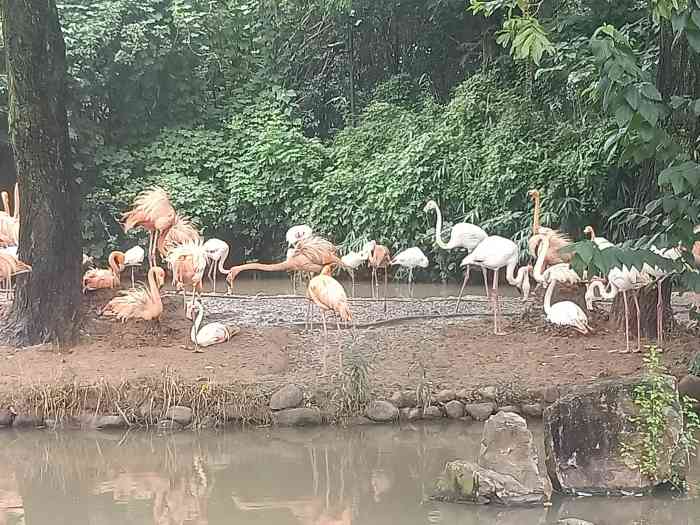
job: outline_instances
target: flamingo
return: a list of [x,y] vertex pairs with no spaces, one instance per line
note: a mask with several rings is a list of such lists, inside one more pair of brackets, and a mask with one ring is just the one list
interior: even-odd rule
[[558,281],[550,280],[545,294],[544,303],[544,310],[548,321],[553,324],[561,326],[571,326],[579,332],[583,334],[587,334],[591,331],[586,314],[578,305],[571,301],[561,301],[552,305],[551,302],[553,291]]
[[461,261],[461,266],[466,268],[463,284],[459,296],[456,309],[458,312],[463,291],[469,278],[471,264],[494,271],[492,292],[490,296],[494,315],[494,335],[505,335],[499,326],[498,281],[498,275],[501,268],[506,267],[506,278],[508,283],[519,288],[523,293],[523,300],[527,300],[530,290],[529,273],[530,267],[521,267],[516,274],[515,269],[519,260],[519,251],[517,245],[509,239],[494,235],[486,238],[468,255]]
[[267,264],[261,263],[249,263],[232,267],[228,270],[220,270],[225,273],[229,294],[232,289],[233,283],[238,274],[244,271],[253,270],[268,272],[283,272],[298,271],[310,273],[319,273],[325,265],[339,266],[344,268],[345,266],[336,254],[336,248],[328,241],[320,237],[311,237],[298,241],[291,256],[283,262]]
[[82,283],[83,293],[100,289],[113,288],[120,285],[120,281],[119,277],[124,268],[125,253],[118,251],[114,251],[110,253],[108,261],[110,269],[92,269],[87,271],[83,276]]
[[202,302],[198,299],[187,304],[187,318],[194,321],[190,333],[190,337],[195,346],[195,353],[201,353],[200,347],[208,347],[228,341],[234,335],[239,332],[236,330],[232,330],[221,323],[216,322],[207,324],[202,326],[204,315],[204,308]]
[[[331,276],[332,269],[332,265],[327,265],[322,268],[321,273],[311,279],[308,286],[306,296],[309,301],[309,307],[307,310],[307,326],[310,326],[310,316],[312,303],[317,305],[321,311],[324,335],[327,345],[328,335],[326,321],[326,311],[333,311],[336,315],[336,320],[338,331],[340,330],[340,321],[344,322],[347,326],[352,320],[352,314],[350,310],[346,293],[342,285]],[[342,350],[340,353],[340,366],[342,370]]]
[[369,253],[364,251],[361,252],[351,251],[349,253],[341,257],[341,260],[345,266],[346,266],[351,277],[352,285],[352,294],[354,297],[355,291],[355,280],[354,271],[362,265],[369,257]]
[[364,245],[362,252],[363,256],[367,257],[368,266],[372,269],[372,291],[373,299],[375,296],[375,284],[377,289],[377,298],[378,296],[378,269],[384,269],[384,312],[388,311],[387,310],[388,269],[391,264],[391,254],[389,249],[383,245],[377,244],[375,240],[371,240]]
[[131,276],[132,288],[135,288],[134,269],[136,267],[140,267],[143,263],[145,256],[145,250],[141,247],[137,245],[127,250],[124,254],[124,266],[130,268],[131,268]]
[[194,301],[196,292],[202,290],[202,282],[206,268],[207,258],[205,249],[201,240],[196,241],[189,241],[179,245],[171,250],[166,260],[171,268],[173,275],[173,285],[183,292],[183,308],[186,308],[186,286],[192,286],[192,300]]
[[[642,271],[648,274],[656,279],[657,291],[657,345],[659,349],[663,349],[663,307],[662,284],[665,279],[669,277],[670,273],[656,266],[652,268],[645,263],[643,266]],[[678,248],[670,248],[662,250],[652,246],[651,251],[667,259],[676,261],[682,257],[682,251]]]
[[548,254],[551,241],[551,237],[544,236],[538,233],[538,246],[537,250],[538,254],[532,277],[539,283],[547,284],[552,280],[562,284],[575,285],[579,283],[581,279],[568,263],[558,263],[551,266],[542,272]]
[[155,266],[150,268],[147,276],[148,287],[142,286],[121,292],[120,296],[114,298],[101,310],[101,315],[118,319],[123,323],[127,320],[134,319],[141,319],[158,323],[163,311],[163,306],[160,294],[160,290],[165,280],[165,273],[162,268]]
[[24,273],[32,272],[32,267],[16,258],[14,255],[2,252],[0,252],[0,281],[4,281],[6,293],[9,295],[11,293],[12,287],[11,281],[12,277]]
[[415,267],[427,268],[429,264],[428,259],[419,247],[412,247],[398,253],[391,261],[391,265],[397,265],[408,268],[409,272],[408,278],[409,292],[412,296],[413,271]]
[[584,228],[583,233],[589,236],[590,240],[595,243],[599,250],[602,250],[613,246],[615,245],[605,238],[596,236],[593,226],[589,225]]
[[[613,299],[620,292],[622,292],[625,309],[625,323],[626,349],[623,353],[630,353],[629,336],[629,309],[628,305],[627,292],[633,292],[651,283],[652,279],[650,275],[645,272],[640,271],[633,267],[629,269],[625,264],[621,267],[612,268],[608,274],[608,286],[606,290],[604,283],[599,279],[592,280],[587,288],[586,295],[586,302],[588,310],[592,310],[592,303],[595,299],[595,293],[597,289],[602,299]],[[637,314],[637,347],[635,352],[641,352],[641,336],[640,321],[639,317],[640,309],[636,293],[633,293],[633,298]]]
[[306,225],[297,225],[288,229],[286,235],[286,239],[288,246],[294,247],[297,242],[301,240],[310,238],[313,236],[313,232],[310,226]]
[[[458,223],[453,226],[450,233],[450,239],[446,244],[442,239],[442,215],[438,205],[435,201],[431,200],[424,206],[424,212],[434,209],[436,213],[435,242],[439,247],[445,250],[451,250],[457,248],[461,248],[465,249],[469,252],[473,251],[479,243],[488,237],[488,234],[480,227],[471,223]],[[486,296],[489,297],[490,293],[488,283],[487,270],[482,268]]]
[[223,266],[228,256],[230,249],[228,243],[222,240],[214,238],[211,238],[206,241],[203,246],[206,252],[207,258],[211,263],[208,275],[210,281],[213,281],[213,290],[216,294],[217,276],[217,269],[223,273],[224,273]]
[[533,224],[532,228],[533,234],[528,243],[530,254],[534,256],[538,255],[538,245],[542,238],[546,237],[550,239],[550,243],[549,248],[546,254],[545,262],[547,266],[564,262],[570,262],[573,255],[569,254],[559,255],[559,249],[571,243],[569,237],[556,230],[549,228],[540,226],[540,191],[532,189],[528,193],[534,203]]
[[121,221],[125,232],[137,227],[141,227],[149,231],[149,245],[148,254],[150,267],[156,266],[156,249],[159,239],[167,234],[169,229],[176,223],[176,213],[165,190],[158,187],[152,187],[137,196],[132,209],[122,214]]
[[172,249],[179,245],[189,242],[194,242],[203,241],[199,232],[192,222],[188,217],[176,213],[175,221],[168,231],[158,239],[157,248],[162,258],[166,258]]
[[15,182],[14,191],[14,206],[13,217],[18,221],[19,221],[20,215],[20,201],[19,184]]
[[3,217],[8,216],[6,217],[10,217],[12,216],[11,212],[9,196],[9,193],[5,191],[0,192],[0,196],[2,200],[3,207],[3,211],[1,212],[0,213]]

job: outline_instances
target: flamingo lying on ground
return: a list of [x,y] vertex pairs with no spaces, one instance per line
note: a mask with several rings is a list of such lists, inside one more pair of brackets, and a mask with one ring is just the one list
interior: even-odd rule
[[519,251],[517,245],[511,240],[498,236],[489,236],[484,240],[468,255],[462,261],[461,266],[466,267],[464,281],[459,296],[456,308],[458,312],[464,288],[469,278],[470,266],[474,265],[494,271],[492,292],[490,296],[494,317],[494,335],[505,335],[500,326],[500,307],[498,299],[498,273],[501,268],[506,267],[506,278],[508,283],[521,289],[523,296],[523,300],[527,300],[530,290],[529,273],[530,267],[521,267],[516,274],[515,269],[519,260]]
[[192,301],[194,301],[196,292],[201,293],[204,273],[206,269],[207,257],[203,244],[200,239],[199,241],[190,241],[173,248],[166,259],[173,273],[173,285],[183,292],[183,308],[186,309],[186,287],[192,287]]
[[120,284],[120,280],[119,276],[124,269],[124,264],[125,254],[118,251],[112,251],[108,259],[109,269],[92,269],[87,271],[83,276],[82,283],[83,293],[94,290],[118,287]]
[[209,279],[213,282],[213,290],[215,294],[217,290],[217,271],[225,274],[224,265],[230,250],[228,243],[222,240],[214,238],[210,238],[203,245],[207,258],[210,263],[208,275]]
[[337,255],[335,246],[328,241],[319,237],[311,237],[297,242],[294,253],[285,262],[268,264],[260,263],[249,263],[232,267],[228,270],[221,271],[227,275],[226,279],[229,293],[232,289],[233,283],[238,274],[244,271],[253,270],[268,272],[283,272],[296,271],[312,273],[319,273],[325,265],[331,265],[346,268]]
[[149,247],[148,251],[149,263],[151,267],[156,266],[156,249],[160,238],[165,236],[176,220],[176,213],[167,194],[162,188],[154,187],[143,192],[136,198],[132,209],[122,214],[121,220],[125,232],[137,227],[141,227],[149,231]]
[[216,322],[207,324],[202,326],[204,315],[204,307],[201,301],[197,299],[187,304],[187,318],[194,321],[190,333],[190,337],[195,346],[195,353],[201,353],[200,347],[208,347],[225,342],[238,333],[237,329],[232,330],[221,323]]
[[544,300],[544,310],[548,321],[553,324],[560,326],[571,326],[576,330],[583,334],[587,334],[591,331],[586,314],[578,305],[571,301],[561,301],[551,305],[551,299],[555,286],[559,281],[553,279],[549,281]]
[[0,252],[0,282],[4,282],[4,287],[8,297],[12,290],[11,278],[15,276],[24,273],[31,272],[32,270],[31,266],[21,261],[11,254]]
[[408,268],[408,277],[409,295],[413,295],[412,285],[413,281],[413,271],[415,267],[427,268],[429,264],[428,259],[419,247],[412,247],[398,253],[391,261],[391,265],[397,265]]
[[109,317],[114,317],[122,322],[131,319],[141,319],[158,323],[163,311],[163,307],[159,289],[164,284],[165,278],[165,273],[162,268],[155,266],[149,270],[147,277],[148,283],[148,287],[142,286],[121,292],[121,295],[112,299],[102,310],[101,315]]

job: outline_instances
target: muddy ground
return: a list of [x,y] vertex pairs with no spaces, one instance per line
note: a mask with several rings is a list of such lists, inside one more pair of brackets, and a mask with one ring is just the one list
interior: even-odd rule
[[[184,316],[181,296],[165,295],[165,312],[159,328],[143,322],[120,323],[98,317],[99,309],[114,293],[100,290],[86,301],[82,344],[62,354],[47,346],[18,350],[0,348],[0,388],[4,391],[57,380],[91,384],[105,377],[113,382],[158,374],[168,367],[186,380],[194,381],[209,378],[219,382],[254,383],[272,387],[292,382],[315,387],[335,381],[338,375],[342,348],[347,360],[353,352],[370,365],[372,389],[379,396],[400,388],[415,388],[419,382],[429,382],[433,388],[473,388],[486,385],[500,385],[516,391],[585,382],[599,377],[634,374],[642,369],[642,355],[610,353],[624,348],[624,333],[610,331],[604,311],[592,317],[595,334],[587,336],[548,327],[541,316],[541,302],[534,300],[526,304],[516,298],[502,299],[506,336],[494,336],[485,297],[468,297],[462,302],[461,316],[454,316],[456,300],[441,298],[422,300],[401,299],[389,301],[386,315],[383,303],[365,299],[351,301],[357,329],[335,331],[335,323],[330,321],[328,341],[324,340],[317,309],[312,330],[304,329],[307,304],[303,297],[204,297],[208,321],[220,321],[241,329],[231,341],[194,354],[189,338],[190,322]],[[682,376],[690,355],[697,349],[697,335],[679,330],[668,338],[663,360],[672,372]]]

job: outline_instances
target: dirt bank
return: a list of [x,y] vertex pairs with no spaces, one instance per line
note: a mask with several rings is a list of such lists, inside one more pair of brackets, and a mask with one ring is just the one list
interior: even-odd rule
[[[28,390],[36,393],[50,385],[141,384],[162,381],[164,370],[183,384],[234,385],[239,389],[252,388],[268,394],[283,385],[295,382],[309,392],[334,392],[340,383],[340,350],[360,356],[369,366],[372,397],[386,397],[398,389],[415,390],[418,385],[428,385],[435,392],[445,388],[474,390],[492,384],[515,401],[551,385],[566,386],[606,376],[625,376],[642,370],[642,355],[609,353],[624,348],[624,334],[607,331],[604,315],[594,318],[595,334],[587,337],[546,327],[536,303],[528,308],[516,299],[504,300],[506,336],[493,336],[485,300],[473,297],[464,302],[465,317],[415,318],[421,316],[447,315],[454,313],[454,300],[390,301],[386,317],[381,303],[363,300],[352,303],[359,328],[355,330],[330,330],[327,343],[317,323],[310,332],[303,327],[307,304],[301,298],[205,298],[210,319],[237,325],[241,332],[228,342],[194,354],[189,339],[190,322],[183,317],[181,297],[165,296],[166,310],[158,334],[151,325],[139,322],[122,324],[97,317],[96,313],[111,295],[103,291],[87,300],[82,344],[64,354],[45,346],[21,350],[0,349],[0,403],[25,404]],[[689,333],[678,333],[669,338],[663,360],[673,373],[683,375],[690,354],[695,350],[697,338]]]

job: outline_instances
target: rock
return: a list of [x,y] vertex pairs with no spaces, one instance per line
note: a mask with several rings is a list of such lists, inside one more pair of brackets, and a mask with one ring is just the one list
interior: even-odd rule
[[119,429],[127,427],[127,424],[123,417],[119,415],[104,415],[104,416],[96,416],[92,422],[92,427],[98,429],[102,430],[113,429]]
[[438,392],[436,396],[436,401],[440,403],[445,404],[451,401],[456,399],[456,395],[454,390],[446,389]]
[[137,412],[139,416],[143,419],[147,421],[151,421],[157,418],[161,415],[162,411],[162,405],[161,405],[148,401],[141,404],[138,408]]
[[470,399],[471,395],[469,391],[466,389],[462,389],[456,392],[456,398],[460,400],[466,400]]
[[493,386],[488,386],[477,389],[477,391],[480,397],[485,400],[490,401],[494,401],[497,399],[498,391],[497,387]]
[[556,525],[594,525],[593,523],[583,520],[576,518],[564,518],[564,519],[557,520]]
[[157,428],[159,431],[178,431],[183,429],[183,425],[180,424],[176,421],[168,419],[163,419],[158,421]]
[[425,408],[422,415],[423,419],[435,419],[442,418],[443,414],[439,407],[431,405]]
[[526,416],[532,418],[542,418],[543,406],[539,403],[533,403],[531,404],[523,404],[521,408],[522,408],[522,413]]
[[407,420],[410,421],[416,421],[421,419],[423,415],[422,410],[422,409],[413,407],[409,409]]
[[399,420],[408,420],[408,417],[411,409],[409,408],[400,408],[399,411]]
[[361,426],[373,424],[374,422],[367,418],[363,416],[356,416],[348,420],[347,425],[348,426]]
[[377,400],[370,403],[366,410],[366,416],[370,419],[376,422],[390,422],[398,419],[399,411],[392,403],[384,400]]
[[[638,409],[633,400],[633,389],[646,379],[632,378],[602,380],[572,388],[571,392],[544,410],[545,460],[550,478],[556,490],[566,494],[621,495],[647,492],[655,486],[655,482],[642,475],[633,460],[623,454],[623,443],[629,446],[641,442],[642,436],[637,433],[632,419],[638,415]],[[677,450],[682,428],[681,410],[680,403],[666,409],[666,430],[657,463],[656,479],[671,479],[672,464],[676,467],[683,464],[671,451]],[[667,375],[668,388],[675,388],[675,379]]]
[[391,396],[390,400],[393,405],[399,409],[406,408],[414,407],[416,404],[416,396],[415,392],[406,390],[404,391],[397,391]]
[[460,418],[459,417],[460,421],[461,421],[465,423],[470,423],[474,421],[472,417],[467,415]]
[[678,385],[678,393],[687,396],[697,401],[696,405],[700,403],[700,377],[693,375],[685,375],[680,381]]
[[284,387],[273,394],[270,400],[269,406],[271,410],[282,410],[290,408],[297,408],[302,404],[303,398],[303,393],[301,389],[295,385],[291,384]]
[[453,419],[458,419],[464,416],[464,405],[460,401],[454,400],[449,402],[445,406],[445,412],[447,417]]
[[518,406],[512,405],[508,405],[500,407],[499,407],[497,411],[500,412],[509,412],[517,414],[521,414],[521,410]]
[[183,426],[188,426],[192,422],[193,416],[193,412],[191,408],[182,406],[170,406],[166,412],[164,419],[174,421]]
[[466,413],[474,419],[478,421],[485,421],[494,411],[496,405],[492,402],[487,402],[485,403],[480,403],[466,404],[465,409]]
[[559,387],[555,385],[545,387],[542,393],[542,398],[545,403],[553,403],[558,400],[560,396]]
[[272,415],[272,420],[273,424],[281,426],[311,426],[320,425],[322,421],[321,412],[317,407],[303,407],[299,408],[291,408],[273,412]]
[[13,427],[18,428],[36,428],[45,426],[44,419],[42,416],[28,415],[18,414],[14,420]]

